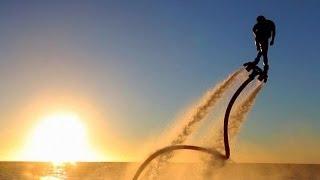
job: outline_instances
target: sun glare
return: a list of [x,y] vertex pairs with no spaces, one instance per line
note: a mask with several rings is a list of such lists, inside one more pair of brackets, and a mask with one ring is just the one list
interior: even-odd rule
[[56,113],[43,118],[35,128],[28,140],[28,142],[25,153],[25,159],[33,161],[50,161],[57,164],[65,162],[87,161],[91,161],[96,159],[95,154],[90,148],[88,139],[85,127],[78,115],[74,113]]

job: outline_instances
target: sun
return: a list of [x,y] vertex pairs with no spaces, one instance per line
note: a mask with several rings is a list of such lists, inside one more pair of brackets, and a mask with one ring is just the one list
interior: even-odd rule
[[28,139],[28,141],[25,152],[25,159],[33,161],[49,161],[55,163],[71,162],[84,161],[90,161],[95,160],[96,156],[94,152],[90,147],[85,126],[79,117],[76,113],[67,112],[59,112],[47,116],[40,120],[39,124],[35,126],[35,127]]

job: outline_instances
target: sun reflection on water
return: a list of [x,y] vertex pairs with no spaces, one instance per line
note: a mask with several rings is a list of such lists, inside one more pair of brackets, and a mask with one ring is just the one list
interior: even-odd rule
[[[63,180],[67,179],[67,176],[66,167],[69,163],[53,163],[52,164],[48,170],[47,169],[46,175],[40,177],[40,180]],[[70,163],[71,164],[75,165],[75,163]]]

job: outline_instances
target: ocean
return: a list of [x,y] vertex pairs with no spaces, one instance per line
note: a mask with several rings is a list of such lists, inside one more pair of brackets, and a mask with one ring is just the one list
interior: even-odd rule
[[[0,180],[65,180],[110,180],[130,180],[134,173],[134,170],[138,167],[139,163],[113,162],[83,162],[71,164],[56,164],[40,162],[0,162]],[[260,180],[278,179],[293,180],[320,180],[320,165],[316,164],[282,164],[260,163],[230,163],[222,168],[218,168],[206,176],[203,171],[197,164],[187,163],[172,163],[168,169],[164,171],[157,179],[200,179],[224,179],[228,180],[233,179],[242,180]],[[141,179],[149,179],[142,176]]]

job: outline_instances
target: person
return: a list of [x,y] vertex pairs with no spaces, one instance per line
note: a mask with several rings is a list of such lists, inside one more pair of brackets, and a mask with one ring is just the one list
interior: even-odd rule
[[274,45],[274,41],[276,33],[276,28],[274,22],[265,18],[265,17],[261,15],[256,18],[257,23],[254,26],[252,30],[255,37],[255,42],[256,48],[258,52],[257,56],[253,62],[255,66],[259,63],[261,56],[263,56],[263,61],[264,65],[263,72],[267,77],[267,75],[269,69],[268,56],[268,52],[269,40],[271,36],[270,46]]

